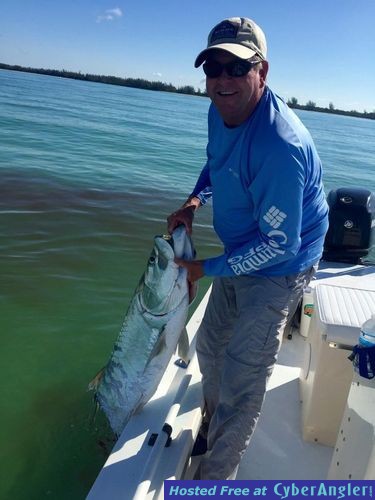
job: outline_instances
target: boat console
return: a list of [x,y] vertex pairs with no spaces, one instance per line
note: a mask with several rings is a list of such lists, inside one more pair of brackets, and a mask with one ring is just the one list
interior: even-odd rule
[[[334,447],[341,422],[353,376],[353,369],[352,364],[348,359],[353,347],[357,344],[361,326],[371,315],[375,308],[375,283],[367,283],[368,289],[345,286],[340,277],[319,279],[319,274],[314,286],[314,314],[311,321],[306,342],[306,360],[301,372],[301,386],[303,437],[308,441],[316,442]],[[358,274],[359,269],[353,268],[353,285],[362,286],[366,281],[366,275]]]

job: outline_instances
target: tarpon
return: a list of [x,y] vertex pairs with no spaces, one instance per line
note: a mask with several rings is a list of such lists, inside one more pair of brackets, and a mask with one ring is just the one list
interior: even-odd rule
[[120,435],[131,415],[142,408],[155,392],[173,353],[179,343],[179,355],[186,358],[189,345],[185,328],[190,300],[186,269],[177,265],[174,261],[175,257],[191,261],[194,257],[194,248],[190,237],[182,225],[173,230],[172,236],[155,236],[152,252],[148,261],[146,270],[135,291],[127,312],[119,335],[116,341],[109,361],[89,385],[89,389],[95,390],[95,399],[105,414],[115,435]]

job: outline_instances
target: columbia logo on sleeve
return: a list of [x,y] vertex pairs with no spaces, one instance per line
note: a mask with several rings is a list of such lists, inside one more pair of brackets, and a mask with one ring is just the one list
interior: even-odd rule
[[263,217],[263,218],[269,225],[275,229],[279,227],[283,222],[287,216],[286,214],[274,206],[272,206]]
[[263,242],[259,245],[255,247],[250,247],[244,255],[237,255],[228,259],[228,263],[236,275],[245,274],[254,271],[256,271],[265,264],[281,255],[285,255],[285,247],[288,241],[287,234],[280,229],[279,228],[287,217],[287,215],[276,207],[272,205],[262,219],[272,228],[266,233],[269,239],[268,242]]

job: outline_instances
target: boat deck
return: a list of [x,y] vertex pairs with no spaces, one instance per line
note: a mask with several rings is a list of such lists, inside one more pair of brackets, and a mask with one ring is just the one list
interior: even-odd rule
[[[88,495],[88,500],[120,499],[129,498],[148,499],[163,498],[163,479],[192,478],[199,459],[188,459],[201,422],[202,397],[199,371],[194,347],[196,331],[203,316],[208,299],[209,291],[194,313],[187,327],[191,346],[192,361],[186,371],[174,365],[175,356],[171,361],[155,395],[139,414],[134,416],[124,430]],[[292,330],[292,339],[284,338],[277,364],[271,377],[261,415],[250,444],[237,472],[237,479],[258,480],[276,479],[307,480],[323,480],[327,478],[334,448],[314,442],[305,442],[302,437],[300,374],[306,363],[308,340],[296,330]],[[311,284],[313,288],[321,284],[375,291],[375,266],[354,266],[339,264],[322,263],[317,279]],[[162,429],[165,420],[172,425],[172,443],[170,447],[164,447],[166,436]],[[157,433],[159,437],[153,447],[147,445],[151,433]],[[344,351],[345,364],[347,356]]]
[[243,458],[237,474],[237,479],[268,480],[303,480],[326,479],[334,448],[318,444],[306,442],[302,439],[301,428],[301,402],[299,384],[300,371],[304,361],[306,340],[299,334],[298,330],[294,330],[291,340],[284,338],[282,347],[279,354],[278,361],[270,380],[260,418],[248,449]]

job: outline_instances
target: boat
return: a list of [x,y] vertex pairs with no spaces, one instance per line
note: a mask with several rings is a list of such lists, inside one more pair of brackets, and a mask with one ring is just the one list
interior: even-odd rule
[[[330,229],[327,234],[324,253],[317,274],[305,291],[299,309],[287,326],[276,366],[270,379],[260,418],[248,448],[234,477],[239,480],[375,480],[375,379],[364,378],[349,358],[359,338],[361,326],[375,311],[375,265],[364,262],[374,240],[375,212],[375,198],[373,193],[362,189],[341,188],[330,192],[328,198],[330,209]],[[182,366],[176,354],[171,360],[155,394],[139,414],[133,416],[122,433],[88,494],[88,500],[147,499],[164,499],[164,480],[192,479],[201,457],[190,457],[201,424],[203,407],[201,380],[195,349],[195,339],[210,293],[209,289],[189,321],[187,328],[190,344],[190,363],[187,368]]]

